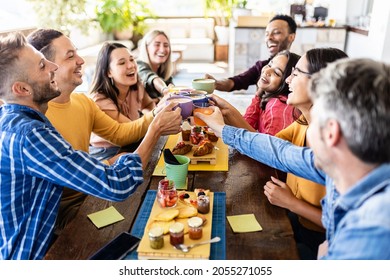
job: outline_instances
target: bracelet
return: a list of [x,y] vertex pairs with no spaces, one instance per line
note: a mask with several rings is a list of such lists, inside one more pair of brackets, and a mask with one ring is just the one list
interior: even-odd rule
[[166,86],[162,88],[161,93],[162,95],[164,91],[165,90],[169,88]]

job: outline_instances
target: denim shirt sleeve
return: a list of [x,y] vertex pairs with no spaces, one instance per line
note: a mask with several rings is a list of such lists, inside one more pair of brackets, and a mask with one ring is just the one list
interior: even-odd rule
[[312,150],[306,147],[299,147],[294,145],[287,141],[268,135],[260,133],[253,133],[246,130],[225,125],[222,132],[222,138],[224,143],[236,149],[240,152],[258,161],[277,169],[297,175],[320,184],[325,184],[325,174],[314,166],[314,162]]

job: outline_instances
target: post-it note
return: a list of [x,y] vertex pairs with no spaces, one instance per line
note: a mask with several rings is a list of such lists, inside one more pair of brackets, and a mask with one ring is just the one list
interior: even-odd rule
[[88,215],[87,216],[93,223],[99,229],[108,225],[115,223],[119,221],[124,220],[124,217],[112,206],[110,207],[105,209]]
[[254,214],[245,214],[243,215],[227,216],[228,221],[233,231],[233,232],[238,233],[261,231],[262,229],[261,225],[258,222]]

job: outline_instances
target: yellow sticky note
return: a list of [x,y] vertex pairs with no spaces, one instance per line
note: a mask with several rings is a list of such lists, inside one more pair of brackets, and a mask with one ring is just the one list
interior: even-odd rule
[[108,225],[115,223],[119,221],[124,220],[124,217],[112,206],[110,207],[105,209],[88,215],[87,216],[94,224],[99,229]]
[[227,216],[228,221],[233,231],[234,232],[239,233],[250,232],[261,231],[262,229],[261,225],[259,224],[254,215],[255,214],[245,214],[243,215]]

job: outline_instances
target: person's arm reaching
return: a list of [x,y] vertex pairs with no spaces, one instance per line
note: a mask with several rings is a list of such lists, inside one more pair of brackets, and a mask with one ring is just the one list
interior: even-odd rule
[[236,149],[241,153],[250,157],[258,161],[285,172],[289,172],[320,184],[325,185],[325,174],[314,166],[314,161],[313,154],[311,149],[304,147],[298,147],[288,142],[272,136],[260,133],[255,133],[245,130],[225,125],[222,114],[218,107],[214,107],[214,112],[210,116],[196,112],[194,115],[206,122],[207,126],[211,128],[215,132],[216,136],[221,137],[224,143]]
[[[175,110],[171,110],[178,104],[176,103],[170,103],[158,113],[150,125],[144,138],[134,153],[138,154],[141,158],[142,164],[143,169],[145,169],[148,163],[150,158],[153,151],[153,147],[155,146],[161,135],[175,134],[179,133],[181,129],[180,127],[182,119],[181,116],[181,110],[178,106]],[[111,164],[124,153],[122,153],[110,159],[109,162]]]
[[234,81],[230,79],[222,79],[218,80],[211,75],[209,74],[205,74],[205,78],[207,79],[211,79],[215,80],[215,89],[220,91],[224,91],[228,92],[231,91],[234,86]]
[[246,121],[238,110],[232,105],[228,102],[222,98],[214,94],[210,96],[210,99],[212,104],[218,106],[218,107],[221,111],[222,112],[225,123],[232,126],[246,129],[250,131],[255,132],[256,130]]

